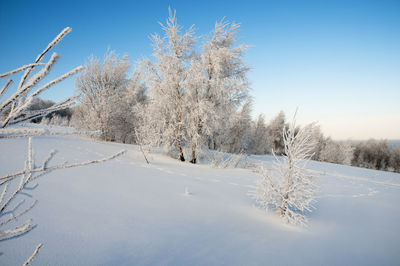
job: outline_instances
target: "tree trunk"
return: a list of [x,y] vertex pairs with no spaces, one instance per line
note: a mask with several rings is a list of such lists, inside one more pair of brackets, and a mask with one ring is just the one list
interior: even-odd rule
[[177,93],[176,93],[178,105],[178,126],[177,130],[178,130],[177,134],[177,138],[179,155],[179,160],[183,162],[185,159],[183,154],[182,145],[182,113],[181,98],[181,94],[179,84],[177,87]]
[[179,158],[181,161],[185,161],[184,154],[183,156],[182,141],[182,123],[181,125],[182,117],[182,113],[179,109],[178,114],[178,122],[179,120],[178,129],[177,143],[178,145]]
[[185,160],[183,153],[181,141],[180,136],[178,139],[178,143],[179,159],[180,161],[184,162]]
[[287,208],[287,204],[285,202],[281,208],[281,217],[285,217]]
[[192,148],[192,158],[190,162],[194,164],[196,164],[197,160],[196,155],[196,145],[193,145]]

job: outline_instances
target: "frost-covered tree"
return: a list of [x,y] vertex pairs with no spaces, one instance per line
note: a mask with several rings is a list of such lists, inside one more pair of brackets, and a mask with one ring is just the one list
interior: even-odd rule
[[229,130],[229,139],[226,140],[230,142],[228,142],[227,151],[231,153],[249,153],[250,151],[251,139],[252,135],[251,128],[252,130],[251,123],[251,101],[247,101],[242,107],[241,111],[236,115],[234,120],[233,125]]
[[249,47],[245,45],[236,45],[238,37],[237,35],[240,25],[235,23],[230,23],[223,20],[216,23],[214,29],[209,38],[204,42],[201,57],[201,61],[203,69],[202,73],[205,80],[205,96],[209,101],[213,108],[213,119],[218,122],[213,125],[213,135],[209,142],[209,147],[215,149],[224,149],[224,146],[230,145],[225,141],[231,137],[226,135],[226,129],[231,128],[239,108],[249,98],[249,84],[246,75],[249,69],[243,61],[244,51]]
[[127,80],[127,72],[129,68],[129,59],[126,54],[120,59],[114,51],[108,51],[105,56],[103,62],[93,57],[92,56],[76,80],[76,85],[77,89],[82,95],[80,98],[80,106],[75,111],[75,124],[79,127],[94,130],[100,130],[102,140],[125,142],[133,138],[133,131],[135,118],[132,112],[132,107],[141,96],[137,95],[143,92],[138,91],[140,86],[135,82],[139,82],[136,78],[136,72],[131,80]]
[[284,146],[284,154],[281,158],[275,157],[275,171],[269,171],[261,167],[258,172],[263,177],[259,182],[258,187],[255,193],[255,197],[258,203],[262,208],[276,210],[286,223],[305,225],[307,221],[306,212],[311,212],[313,207],[314,195],[316,190],[315,177],[307,168],[307,164],[312,156],[312,152],[315,147],[315,142],[312,135],[315,125],[311,124],[297,130],[295,123],[295,119],[293,119],[288,128],[282,131]]
[[353,159],[354,149],[355,149],[353,145],[352,145],[350,141],[339,142],[339,163],[342,164],[347,165],[351,165],[352,157]]
[[326,162],[334,163],[338,163],[338,157],[339,149],[338,144],[334,143],[329,137],[326,141],[324,146],[321,151],[319,156],[319,160]]
[[399,172],[400,174],[400,147],[394,147],[391,151],[390,164],[391,170],[395,172]]
[[177,24],[175,13],[170,12],[166,25],[162,25],[164,36],[153,35],[154,61],[146,60],[141,63],[147,73],[147,85],[149,89],[149,99],[145,106],[145,124],[141,124],[139,131],[142,137],[146,131],[150,137],[155,145],[162,145],[172,152],[177,152],[180,160],[185,161],[184,149],[189,151],[191,155],[190,162],[196,163],[199,150],[207,146],[213,148],[228,148],[232,138],[229,134],[234,125],[240,115],[238,110],[248,98],[249,87],[246,76],[248,69],[242,61],[243,52],[247,47],[243,45],[234,45],[237,39],[236,34],[240,25],[222,21],[217,23],[209,38],[205,39],[201,51],[197,53],[194,46],[197,39],[194,35],[193,25],[187,32],[182,32],[182,27]]
[[371,140],[361,142],[355,146],[354,152],[354,156],[352,161],[352,165],[374,169],[381,170],[385,170],[389,167],[390,163],[391,152],[388,144],[386,140],[381,141],[377,141],[373,139],[369,139]]
[[184,120],[183,122],[185,126],[186,145],[190,148],[191,158],[190,163],[196,163],[197,161],[198,151],[204,147],[207,141],[211,136],[217,122],[216,117],[212,103],[205,93],[206,83],[203,75],[202,74],[202,64],[198,57],[194,57],[191,62],[185,84],[187,91],[184,98]]
[[176,13],[170,10],[166,25],[161,24],[165,36],[161,37],[157,34],[152,35],[155,62],[153,63],[149,60],[145,61],[144,65],[147,70],[148,78],[149,95],[150,99],[147,108],[148,114],[151,116],[149,121],[155,131],[154,135],[160,143],[170,150],[177,150],[180,161],[185,161],[183,149],[185,138],[185,126],[184,122],[185,110],[185,97],[188,89],[185,86],[185,82],[189,75],[189,65],[194,52],[193,48],[195,41],[193,25],[187,32],[182,32],[182,27],[177,24]]
[[268,132],[264,116],[260,114],[257,119],[254,123],[254,127],[252,136],[251,145],[251,152],[252,154],[256,154],[258,155],[271,153],[272,147],[270,147],[270,144]]
[[268,135],[270,136],[270,140],[272,148],[274,152],[274,153],[279,155],[283,153],[284,151],[284,142],[282,133],[285,127],[285,115],[283,111],[280,111],[278,115],[269,122],[267,129],[268,127]]
[[325,142],[325,144],[320,153],[320,158],[318,158],[322,161],[333,163],[348,165],[350,165],[353,157],[354,148],[351,144],[351,143],[347,141],[345,142],[336,143],[329,138],[327,138]]
[[317,125],[314,130],[313,133],[313,139],[314,139],[316,143],[315,148],[313,152],[314,156],[313,154],[312,160],[321,160],[321,152],[324,148],[328,139],[324,136],[319,125]]
[[[246,75],[248,68],[242,61],[243,53],[247,46],[235,44],[237,40],[238,24],[223,21],[217,22],[213,31],[204,41],[202,51],[191,61],[190,72],[187,81],[188,96],[185,102],[190,106],[187,110],[186,114],[187,118],[186,130],[187,134],[187,142],[191,147],[192,158],[190,162],[196,162],[196,148],[207,146],[224,150],[235,148],[236,152],[244,150],[248,150],[248,135],[238,131],[246,111],[250,110],[249,105],[243,106],[242,112],[238,114],[238,109],[248,97],[248,91],[249,89]],[[242,137],[247,139],[237,139]]]

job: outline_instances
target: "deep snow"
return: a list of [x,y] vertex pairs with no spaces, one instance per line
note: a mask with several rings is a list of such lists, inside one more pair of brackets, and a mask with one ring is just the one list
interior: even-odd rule
[[[24,197],[38,200],[38,204],[18,221],[22,222],[31,217],[38,227],[23,236],[0,242],[0,265],[20,265],[30,256],[37,244],[44,243],[43,247],[32,265],[400,265],[400,174],[311,161],[310,166],[319,177],[320,190],[317,196],[316,210],[309,215],[310,221],[308,229],[284,225],[277,216],[255,207],[250,194],[259,178],[256,174],[244,169],[218,169],[205,165],[195,165],[180,162],[159,153],[150,155],[151,165],[146,164],[137,146],[99,142],[76,136],[45,136],[32,138],[36,160],[43,160],[51,148],[58,151],[52,164],[64,162],[75,162],[106,157],[122,149],[128,150],[124,156],[105,163],[55,171],[39,179],[36,189],[27,191]],[[0,139],[0,176],[22,169],[26,156],[27,139]],[[270,167],[272,158],[268,156],[252,156],[251,158]]]

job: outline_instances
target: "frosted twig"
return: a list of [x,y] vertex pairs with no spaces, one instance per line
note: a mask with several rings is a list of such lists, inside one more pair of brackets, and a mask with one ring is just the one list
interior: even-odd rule
[[1,207],[0,210],[0,214],[2,214],[9,204],[14,200],[16,196],[23,188],[25,179],[25,175],[23,175],[20,180],[19,186],[18,187],[5,202]]
[[37,200],[35,201],[27,208],[18,214],[16,215],[12,215],[12,217],[7,220],[0,223],[0,227],[1,227],[15,220],[23,215],[29,211],[36,205],[38,201]]
[[79,99],[79,95],[75,95],[65,100],[46,109],[37,110],[35,111],[31,111],[25,114],[26,113],[21,113],[18,115],[22,115],[26,116],[20,119],[14,120],[11,122],[9,122],[9,125],[16,124],[38,117],[46,116],[50,113],[60,110],[65,109],[75,104],[74,100],[75,101],[78,97]]
[[0,74],[0,78],[2,78],[13,75],[14,74],[22,71],[28,68],[31,68],[36,66],[45,65],[45,63],[35,63],[26,65],[23,66],[18,68],[5,73]]
[[42,165],[43,172],[46,169],[49,162],[53,157],[56,152],[55,150],[51,150],[49,154],[48,155],[48,156],[44,161]]
[[44,171],[53,171],[59,169],[63,169],[81,166],[99,163],[111,160],[127,152],[125,151],[127,150],[122,150],[117,153],[108,157],[103,158],[101,159],[88,161],[84,162],[67,164],[61,164],[59,165],[46,168],[40,167],[30,170],[25,170],[11,174],[6,175],[0,178],[0,180],[4,180],[7,179],[9,180],[21,175],[36,173]]
[[33,157],[32,139],[32,137],[29,137],[28,142],[28,170],[32,170],[34,168]]
[[[51,68],[56,62],[59,57],[58,54],[54,53],[53,54],[49,61],[45,66],[44,68],[34,75],[31,78],[25,85],[18,90],[0,105],[0,113],[6,107],[10,104],[15,102],[19,97],[28,91],[38,83],[42,78],[48,74]],[[10,116],[16,113],[16,111],[12,109],[9,116]],[[2,126],[4,128],[7,124],[5,121]],[[11,116],[8,120],[12,118]]]
[[3,139],[20,138],[24,137],[45,136],[66,135],[88,135],[92,134],[95,135],[100,133],[97,131],[56,131],[50,132],[46,130],[36,130],[32,132],[26,131],[21,131],[20,133],[7,135],[7,131],[3,133],[3,132],[0,127],[0,139],[5,138]]
[[[100,159],[77,163],[66,164],[62,164],[51,167],[47,166],[56,151],[51,151],[48,156],[43,162],[41,166],[37,167],[35,166],[34,155],[34,151],[32,143],[32,138],[29,138],[28,143],[28,158],[26,161],[24,170],[14,175],[7,175],[1,178],[2,181],[0,186],[4,185],[3,191],[0,196],[0,203],[2,204],[0,207],[0,218],[7,213],[5,212],[9,207],[11,202],[13,202],[25,187],[33,180],[53,170],[75,167],[104,162],[115,158],[126,152],[125,149],[108,157]],[[24,225],[18,226],[13,229],[0,231],[0,238],[11,237],[9,236],[22,234],[32,229],[29,220]],[[5,220],[0,223],[0,228],[5,225],[15,220],[19,217],[26,213],[35,206],[36,202],[35,201],[32,205],[16,215],[12,214],[16,209],[22,205],[24,201],[22,201],[11,211],[12,215],[11,217]],[[8,197],[3,204],[3,201],[7,193],[8,184],[17,176],[21,176],[18,187]],[[34,177],[33,173],[41,173],[35,176]]]
[[3,190],[2,194],[0,196],[0,202],[1,204],[7,192],[8,184],[9,183],[6,183]]
[[25,266],[32,262],[33,260],[37,255],[40,249],[43,245],[41,242],[36,248],[33,253],[23,265],[24,266]]
[[45,90],[54,85],[62,81],[78,72],[82,70],[84,68],[81,66],[79,66],[74,69],[55,79],[49,82],[35,91],[35,92],[31,94],[27,100],[28,102],[31,97],[32,99],[35,97]]
[[[37,57],[35,61],[35,63],[36,63],[40,62],[44,55],[61,41],[68,33],[72,31],[73,30],[69,27],[66,27],[54,38],[52,42],[50,42],[47,46]],[[21,89],[27,78],[30,74],[34,67],[32,67],[25,72],[20,81],[18,88],[18,90]]]
[[31,220],[29,218],[24,224],[14,227],[16,228],[0,231],[0,240],[6,238],[13,236],[24,234],[32,229],[31,224]]
[[14,138],[20,136],[32,134],[33,135],[43,135],[47,133],[51,133],[49,131],[44,129],[45,128],[0,128],[0,138]]
[[10,78],[2,88],[0,91],[0,99],[2,96],[6,91],[11,84],[12,84],[13,80],[11,79]]
[[139,136],[139,134],[138,134],[136,129],[134,129],[134,132],[136,137],[137,143],[139,146],[139,148],[143,155],[147,164],[149,164],[149,162],[143,149],[142,144],[142,140]]

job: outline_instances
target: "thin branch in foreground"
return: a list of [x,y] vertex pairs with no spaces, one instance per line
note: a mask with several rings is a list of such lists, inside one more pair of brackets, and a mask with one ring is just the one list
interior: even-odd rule
[[[46,53],[49,51],[59,43],[68,33],[72,31],[73,30],[69,27],[66,27],[54,38],[52,42],[50,42],[47,46],[37,57],[35,61],[35,63],[39,63]],[[27,69],[23,76],[22,75],[18,88],[19,90],[25,82],[27,78],[35,67],[30,67],[32,68]]]
[[62,81],[80,71],[83,69],[83,66],[79,66],[61,76],[49,82],[35,91],[35,92],[31,94],[27,100],[28,102],[30,99],[35,97],[45,90],[54,85]]
[[12,84],[13,80],[11,79],[10,78],[2,88],[0,91],[0,98],[1,98],[3,94],[7,91],[8,87]]
[[41,172],[44,171],[51,171],[59,169],[63,169],[81,166],[99,163],[111,160],[126,153],[126,150],[122,150],[117,153],[108,157],[103,158],[101,159],[88,161],[84,162],[67,164],[62,164],[51,167],[45,167],[47,168],[40,167],[30,170],[25,170],[11,174],[6,175],[0,178],[0,180],[9,179],[11,179],[18,176],[23,175]]
[[9,219],[4,221],[0,223],[0,228],[5,225],[17,219],[23,215],[28,212],[32,209],[33,209],[34,205],[35,207],[38,201],[37,200],[35,201],[27,208],[21,212],[16,215],[12,215]]
[[7,192],[8,184],[9,183],[6,183],[3,190],[2,194],[0,196],[0,204],[1,204]]
[[7,230],[0,231],[0,240],[2,241],[5,239],[9,239],[9,238],[21,235],[29,231],[33,228],[31,224],[31,219],[29,219],[23,224],[15,227],[15,228]]
[[31,68],[36,66],[45,65],[45,63],[35,63],[26,65],[23,66],[18,68],[5,73],[0,74],[0,78],[2,78],[13,75],[14,74],[22,71],[28,68]]
[[33,260],[37,255],[41,247],[43,247],[43,245],[41,242],[36,248],[33,253],[27,260],[23,265],[24,266],[25,266],[32,262]]
[[[20,88],[12,95],[6,100],[0,104],[0,113],[6,107],[10,104],[16,103],[16,100],[26,93],[31,89],[42,79],[48,74],[51,69],[58,59],[59,55],[55,53],[54,52],[46,66],[30,78],[30,80],[25,85]],[[9,113],[9,119],[11,119],[10,116],[11,116],[17,112],[12,107],[10,114]],[[4,127],[8,124],[4,121],[2,127]],[[22,110],[18,110],[18,112],[21,111]]]
[[142,140],[139,136],[139,134],[138,134],[136,129],[134,129],[134,131],[138,145],[139,145],[140,150],[142,153],[144,157],[147,164],[150,164],[143,149],[142,144]]

